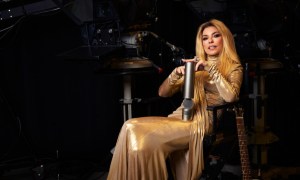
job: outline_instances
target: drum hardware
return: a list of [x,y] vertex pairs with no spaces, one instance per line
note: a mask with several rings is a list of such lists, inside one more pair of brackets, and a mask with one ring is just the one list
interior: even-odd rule
[[146,69],[153,67],[151,61],[148,60],[148,58],[142,57],[134,57],[132,58],[126,58],[118,60],[118,59],[112,61],[111,67],[112,69],[129,70],[128,73],[123,75],[123,93],[124,97],[120,101],[123,105],[123,118],[124,122],[127,120],[132,118],[132,103],[136,101],[138,102],[141,100],[137,98],[132,98],[132,74],[135,73],[142,73],[144,69],[146,72],[147,70]]
[[144,37],[147,36],[147,32],[145,31],[136,31],[134,32],[130,32],[122,34],[121,38],[121,42],[124,46],[127,51],[127,56],[142,56],[143,52],[143,45]]
[[253,163],[258,165],[258,172],[262,166],[267,164],[267,157],[268,150],[267,145],[279,140],[278,137],[272,132],[268,128],[266,122],[266,113],[265,115],[266,108],[266,104],[265,102],[268,96],[265,92],[265,76],[271,72],[275,72],[283,68],[282,63],[277,60],[270,58],[261,58],[257,59],[245,59],[245,69],[246,77],[245,82],[249,82],[247,78],[250,74],[253,79],[253,89],[251,94],[249,94],[249,98],[253,100],[253,115],[254,113],[253,132],[249,132],[249,144],[253,145],[252,154],[253,154],[252,159]]

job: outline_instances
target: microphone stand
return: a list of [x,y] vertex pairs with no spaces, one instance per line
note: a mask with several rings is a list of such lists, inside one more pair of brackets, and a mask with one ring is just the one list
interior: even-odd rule
[[182,65],[182,60],[181,62],[182,57],[186,56],[185,55],[185,50],[183,48],[177,47],[173,44],[172,44],[159,36],[153,32],[149,31],[147,31],[144,33],[144,37],[145,36],[149,34],[156,39],[163,43],[168,47],[169,47],[173,54],[173,58],[172,60],[175,64],[180,65]]
[[183,105],[182,120],[185,121],[191,120],[192,116],[193,116],[193,112],[192,112],[194,104],[193,97],[194,99],[194,90],[195,72],[195,63],[193,62],[186,62],[185,67],[184,87],[184,96]]

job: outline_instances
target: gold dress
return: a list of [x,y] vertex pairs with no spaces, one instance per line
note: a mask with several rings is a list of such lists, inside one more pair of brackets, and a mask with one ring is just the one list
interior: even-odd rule
[[[194,110],[194,114],[191,121],[182,121],[182,105],[167,117],[160,117],[154,116],[134,118],[126,121],[122,127],[116,144],[108,175],[108,180],[167,180],[169,176],[165,159],[169,158],[171,163],[170,165],[173,175],[176,180],[193,180],[199,178],[204,167],[202,145],[203,135],[211,130],[212,116],[206,109],[206,105],[215,105],[225,102],[231,102],[237,100],[239,95],[243,74],[243,70],[241,64],[233,64],[230,71],[226,76],[222,76],[218,70],[216,64],[212,64],[208,71],[199,71],[195,73]],[[183,83],[183,77],[177,77],[174,70],[169,77],[169,85],[172,86],[172,91],[176,92],[180,90]]]

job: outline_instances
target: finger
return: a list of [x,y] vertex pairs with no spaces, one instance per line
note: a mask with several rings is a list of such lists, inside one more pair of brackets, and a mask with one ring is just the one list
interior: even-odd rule
[[185,66],[182,66],[180,69],[180,73],[183,74],[185,74]]
[[183,62],[194,62],[196,60],[194,59],[182,59]]
[[180,74],[184,74],[184,71],[182,66],[180,69],[179,67]]
[[196,63],[195,67],[195,71],[197,71],[199,67],[199,63]]

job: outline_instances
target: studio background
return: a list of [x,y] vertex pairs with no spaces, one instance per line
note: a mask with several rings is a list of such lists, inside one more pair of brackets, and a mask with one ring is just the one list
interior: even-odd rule
[[[90,13],[91,7],[95,11],[95,5],[105,1],[86,1],[86,5],[75,5],[80,1],[24,1],[20,3],[13,1],[8,2],[0,1],[1,12],[0,31],[0,135],[1,142],[0,161],[4,164],[14,164],[14,162],[34,162],[60,159],[74,159],[86,161],[101,161],[107,166],[110,152],[116,142],[119,131],[123,123],[123,111],[121,102],[123,95],[123,75],[117,71],[108,71],[102,62],[108,62],[112,55],[122,59],[125,50],[112,44],[113,53],[107,52],[107,47],[102,46],[98,53],[98,58],[87,56],[72,58],[61,55],[73,49],[88,43],[82,24],[96,22],[101,25],[103,19],[112,18],[120,23],[119,30],[121,34],[138,31],[154,32],[159,38],[147,36],[143,38],[146,48],[141,52],[164,71],[160,72],[155,69],[146,73],[134,73],[132,81],[132,96],[140,100],[133,103],[133,116],[166,115],[176,108],[182,97],[179,95],[172,98],[159,98],[157,92],[160,84],[180,61],[183,56],[190,57],[194,55],[195,37],[199,24],[211,18],[221,19],[229,26],[235,37],[237,49],[242,61],[252,58],[273,58],[285,64],[283,70],[266,76],[267,110],[267,120],[270,130],[279,137],[279,141],[270,146],[270,156],[277,157],[269,160],[275,163],[299,164],[299,149],[296,141],[299,136],[299,77],[300,50],[299,1],[294,0],[278,1],[274,0],[252,1],[224,0],[226,1],[143,0],[113,1],[112,14],[99,16]],[[26,10],[28,12],[10,19],[6,14],[8,8],[25,6],[32,3],[36,5]],[[183,51],[173,51],[167,43],[171,43]],[[251,91],[251,87],[245,85],[242,92]],[[74,3],[73,10],[69,8],[68,3]],[[124,54],[130,56],[131,51]],[[45,9],[46,4],[50,9]],[[82,7],[75,11],[76,7]]]

